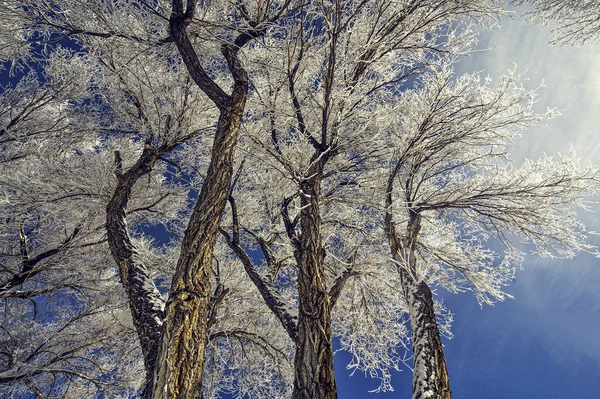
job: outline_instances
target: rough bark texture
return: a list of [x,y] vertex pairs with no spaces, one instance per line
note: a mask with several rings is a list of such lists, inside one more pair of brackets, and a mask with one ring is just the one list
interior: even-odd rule
[[319,202],[323,160],[312,163],[314,167],[307,173],[310,177],[301,183],[301,209],[300,221],[302,229],[297,251],[299,303],[298,334],[295,361],[295,373],[293,399],[333,399],[337,397],[332,348],[331,303],[326,285],[324,269],[324,251],[321,234],[321,220],[319,208]]
[[122,283],[127,293],[133,320],[140,342],[144,359],[146,374],[146,386],[142,394],[143,399],[150,398],[160,339],[162,321],[164,316],[162,299],[145,265],[135,259],[135,249],[131,241],[126,224],[126,210],[132,188],[139,178],[150,172],[156,160],[158,153],[147,145],[138,161],[123,175],[120,170],[120,159],[117,152],[117,171],[118,183],[112,197],[107,206],[107,217],[106,226],[108,243],[113,257],[119,267]]
[[426,282],[422,281],[408,288],[407,300],[410,311],[410,318],[414,356],[414,366],[412,386],[413,399],[433,398],[448,399],[452,397],[444,354],[439,332],[435,318],[434,305],[431,291]]
[[185,399],[200,398],[202,394],[202,379],[205,348],[207,341],[207,321],[210,308],[210,280],[212,272],[213,251],[220,221],[228,196],[233,170],[233,156],[245,100],[245,87],[237,89],[242,98],[235,98],[234,105],[221,113],[212,151],[212,157],[205,182],[202,188],[185,233],[180,256],[172,283],[170,296],[166,309],[166,322],[161,352],[160,367],[154,398]]
[[405,237],[401,239],[397,234],[390,215],[386,215],[386,223],[393,257],[398,265],[404,265],[398,267],[404,296],[408,304],[414,356],[413,379],[412,385],[413,399],[431,398],[442,399],[451,399],[452,396],[442,343],[435,317],[433,297],[430,289],[426,283],[418,280],[417,275],[416,242],[420,227],[420,216],[411,210]]
[[170,24],[171,34],[191,76],[197,84],[219,108],[220,114],[212,150],[211,160],[206,177],[183,238],[181,252],[173,279],[169,299],[167,303],[165,324],[154,392],[154,399],[198,399],[202,397],[202,381],[205,351],[208,338],[208,320],[210,312],[211,277],[214,247],[222,214],[228,198],[233,172],[233,159],[239,129],[244,110],[248,87],[248,78],[237,57],[237,52],[252,36],[239,43],[223,45],[222,50],[234,79],[234,88],[231,96],[225,94],[208,76],[202,68],[186,32],[186,20],[193,16],[193,10],[188,9],[184,15],[182,1],[175,0]]
[[393,200],[392,196],[394,180],[403,164],[398,162],[390,174],[388,180],[386,192],[386,210],[384,224],[390,245],[392,256],[397,265],[404,296],[408,304],[414,356],[414,365],[412,389],[413,393],[412,399],[430,398],[441,399],[451,399],[452,395],[450,389],[449,378],[439,331],[435,318],[434,305],[431,291],[425,282],[419,280],[417,270],[417,240],[421,225],[421,216],[418,209],[413,208],[413,203],[407,190],[406,204],[409,208],[409,217],[404,234],[400,236],[397,232],[391,211]]

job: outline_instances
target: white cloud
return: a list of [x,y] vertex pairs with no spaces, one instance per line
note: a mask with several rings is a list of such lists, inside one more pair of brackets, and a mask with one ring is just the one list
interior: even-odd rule
[[598,117],[600,108],[600,45],[572,46],[553,46],[548,44],[550,37],[545,29],[538,26],[524,24],[522,19],[513,20],[508,18],[502,21],[500,29],[481,32],[479,45],[480,49],[495,48],[490,51],[477,53],[459,63],[459,72],[478,71],[495,79],[502,75],[514,62],[527,80],[530,88],[534,88],[543,82],[545,86],[539,93],[538,109],[555,108],[559,109],[562,115],[550,121],[546,127],[534,129],[524,134],[522,139],[517,142],[514,155],[515,159],[536,158],[545,153],[568,152],[571,143],[580,157],[600,163],[600,122]]
[[[495,79],[502,75],[514,62],[528,80],[528,87],[534,88],[543,82],[545,86],[539,93],[540,99],[537,105],[541,112],[549,107],[559,109],[562,115],[548,122],[548,126],[532,129],[515,142],[513,157],[518,163],[525,158],[535,159],[542,155],[569,151],[571,144],[584,164],[589,161],[600,165],[600,66],[600,45],[589,45],[577,47],[562,47],[549,45],[550,37],[545,29],[537,26],[525,25],[521,19],[513,20],[505,19],[500,30],[481,33],[480,48],[497,48],[489,52],[478,53],[460,62],[457,73],[479,71]],[[539,337],[545,349],[559,361],[579,356],[591,356],[600,366],[600,348],[597,344],[597,336],[600,326],[600,262],[591,256],[580,256],[573,260],[552,261],[530,258],[524,262],[525,270],[517,274],[517,283],[509,291],[515,295],[515,309],[520,309],[512,317],[519,317],[519,332]],[[593,206],[595,213],[581,214],[591,230],[600,231],[600,207],[597,203]],[[503,333],[509,336],[511,328]]]

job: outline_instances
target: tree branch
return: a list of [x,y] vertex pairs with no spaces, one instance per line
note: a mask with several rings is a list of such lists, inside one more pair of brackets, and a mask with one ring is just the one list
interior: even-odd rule
[[243,248],[236,244],[229,234],[221,228],[219,229],[229,247],[230,247],[242,262],[244,269],[251,280],[259,291],[266,304],[279,320],[291,339],[295,341],[297,336],[297,322],[296,317],[291,315],[288,311],[290,308],[286,302],[281,296],[274,286],[269,282],[262,278],[254,266],[252,261]]
[[211,79],[202,66],[187,33],[186,27],[190,18],[193,18],[193,14],[194,8],[190,8],[184,13],[182,0],[172,0],[173,11],[170,20],[170,33],[175,42],[190,75],[199,88],[213,101],[220,111],[224,111],[231,103],[231,97],[227,94]]

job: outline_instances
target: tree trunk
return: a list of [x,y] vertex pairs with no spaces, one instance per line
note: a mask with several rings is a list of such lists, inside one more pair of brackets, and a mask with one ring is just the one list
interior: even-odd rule
[[316,162],[315,170],[309,172],[309,176],[314,176],[302,183],[300,224],[302,229],[297,251],[299,302],[298,337],[296,344],[294,389],[292,399],[333,399],[337,398],[332,346],[331,303],[326,285],[324,269],[324,252],[321,234],[321,221],[319,207],[320,189],[322,169],[321,162]]
[[234,95],[234,103],[221,113],[214,142],[211,161],[205,181],[193,211],[183,239],[182,247],[166,308],[166,319],[158,373],[154,395],[154,399],[199,399],[202,395],[202,380],[205,349],[208,337],[207,326],[209,311],[213,255],[213,251],[220,221],[228,197],[233,171],[233,161],[235,146],[245,103],[246,86],[238,89],[239,96]]
[[151,397],[155,369],[160,341],[161,328],[164,315],[163,309],[164,303],[145,265],[135,259],[135,248],[131,242],[126,223],[126,210],[131,190],[138,179],[151,171],[156,159],[156,152],[147,145],[144,149],[138,161],[123,175],[120,170],[121,164],[120,158],[117,151],[116,156],[118,184],[107,206],[106,225],[108,243],[112,254],[120,270],[121,280],[127,294],[133,320],[140,343],[144,360],[146,375],[146,384],[141,398],[146,399]]
[[227,95],[208,75],[204,70],[186,32],[187,21],[194,17],[195,1],[187,1],[188,9],[184,12],[182,0],[173,0],[173,11],[170,21],[170,31],[190,75],[197,85],[218,107],[220,114],[211,154],[211,159],[207,174],[184,235],[180,254],[165,311],[166,315],[154,389],[153,399],[202,399],[202,382],[206,344],[208,340],[208,321],[210,310],[210,301],[213,252],[222,215],[228,198],[233,172],[234,152],[248,92],[248,77],[237,56],[238,50],[259,34],[243,33],[231,44],[224,44],[221,49],[234,80],[234,87],[231,95]]
[[413,399],[431,398],[442,399],[448,399],[452,397],[443,348],[435,317],[433,300],[431,291],[426,282],[422,281],[416,284],[411,284],[404,290],[409,308],[409,313],[412,335],[412,341],[414,356],[414,364],[412,388]]
[[[416,244],[421,225],[421,216],[414,210],[410,209],[406,232],[404,237],[398,237],[390,212],[386,212],[385,224],[393,258],[396,262],[405,299],[409,308],[409,318],[411,327],[414,358],[412,390],[414,399],[434,398],[439,399],[452,399],[448,374],[440,335],[435,318],[434,304],[431,290],[425,282],[418,280]],[[388,185],[388,195],[386,201],[389,210],[392,202],[391,197],[392,181],[397,169],[391,175]]]

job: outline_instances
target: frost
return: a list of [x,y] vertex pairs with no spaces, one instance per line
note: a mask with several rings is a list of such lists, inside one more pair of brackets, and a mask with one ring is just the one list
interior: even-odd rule
[[[0,386],[0,397],[53,396],[71,398],[138,397],[152,359],[160,337],[163,311],[173,297],[170,286],[186,286],[188,298],[200,298],[208,305],[202,321],[208,339],[203,380],[205,397],[290,398],[298,371],[293,369],[297,342],[339,342],[339,350],[350,353],[349,370],[378,379],[378,391],[392,391],[391,371],[411,368],[424,397],[434,397],[435,380],[444,377],[428,366],[430,329],[436,321],[441,335],[451,336],[452,313],[432,298],[435,315],[423,320],[423,306],[413,298],[418,284],[451,292],[471,291],[482,305],[511,298],[504,290],[531,251],[538,256],[569,258],[582,250],[598,255],[578,217],[598,186],[598,168],[582,164],[573,152],[511,164],[511,148],[528,128],[545,124],[557,111],[537,112],[534,105],[543,91],[529,88],[514,66],[502,76],[455,73],[454,61],[472,51],[476,38],[466,21],[494,22],[503,13],[501,1],[344,1],[337,12],[325,2],[303,2],[302,8],[288,13],[289,2],[201,1],[185,31],[193,43],[203,79],[189,72],[168,35],[171,3],[134,1],[8,0],[0,4],[0,58],[11,61],[13,83],[1,89],[0,102],[0,320],[0,378],[20,376]],[[233,160],[210,150],[221,142],[213,134],[224,122],[222,111],[244,89],[247,72],[250,86],[239,130],[224,136],[238,139]],[[205,214],[222,235],[215,239],[189,220],[202,193],[220,206]],[[233,174],[231,181],[219,181],[219,193],[206,183],[218,160]],[[242,46],[234,69],[228,52],[241,31],[261,36]],[[314,327],[296,342],[298,321]],[[206,259],[198,259],[198,245],[212,242]],[[183,251],[188,266],[205,263],[197,273],[180,266]]]

